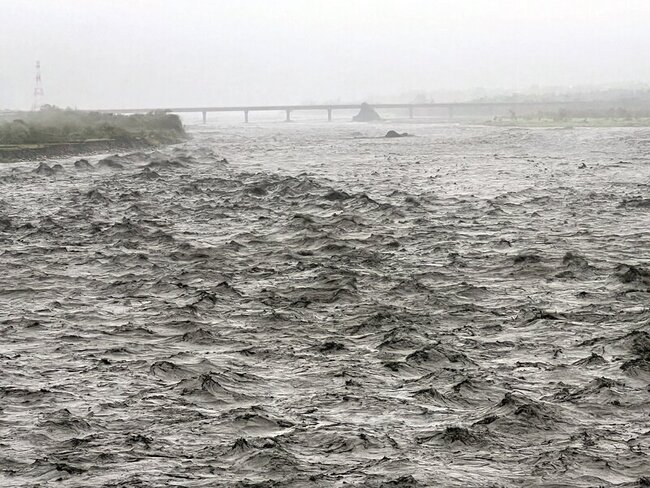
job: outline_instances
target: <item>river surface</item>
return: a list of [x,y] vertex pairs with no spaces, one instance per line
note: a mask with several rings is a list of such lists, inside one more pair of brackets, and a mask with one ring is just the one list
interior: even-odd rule
[[[57,161],[0,165],[0,487],[373,487],[650,486],[650,129],[529,129],[427,124],[270,123],[195,126],[191,142],[153,152]],[[387,129],[412,132],[414,137],[384,139]]]

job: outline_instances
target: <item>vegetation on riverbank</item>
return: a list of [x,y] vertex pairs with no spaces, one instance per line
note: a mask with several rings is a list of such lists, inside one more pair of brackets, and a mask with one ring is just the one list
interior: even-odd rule
[[639,106],[634,110],[622,108],[605,108],[593,106],[595,107],[571,108],[562,108],[554,110],[539,110],[535,113],[529,108],[527,113],[516,113],[512,109],[509,116],[495,117],[491,120],[486,122],[488,125],[503,126],[546,127],[650,127],[650,108]]
[[54,107],[46,107],[40,111],[13,114],[10,120],[0,121],[0,159],[11,160],[24,159],[25,155],[32,157],[56,155],[61,156],[68,152],[75,154],[89,147],[120,148],[151,147],[182,142],[187,137],[180,119],[177,115],[165,113],[122,115],[59,109]]
[[485,121],[485,125],[508,127],[590,127],[650,127],[650,117],[638,118],[584,118],[580,117],[576,118],[564,118],[560,119],[554,118],[504,118],[506,117]]

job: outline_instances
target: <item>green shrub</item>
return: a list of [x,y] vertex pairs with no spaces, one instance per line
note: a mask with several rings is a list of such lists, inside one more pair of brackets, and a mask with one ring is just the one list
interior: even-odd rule
[[37,144],[79,142],[91,139],[107,139],[124,141],[135,140],[142,140],[154,143],[178,142],[186,137],[180,118],[175,114],[159,113],[127,115],[106,114],[95,112],[83,112],[72,110],[64,110],[46,105],[41,111],[24,113],[21,119],[10,122],[0,123],[0,144]]

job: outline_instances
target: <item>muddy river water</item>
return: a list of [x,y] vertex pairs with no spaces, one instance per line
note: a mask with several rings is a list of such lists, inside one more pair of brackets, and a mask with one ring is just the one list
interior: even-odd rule
[[[196,126],[190,142],[158,151],[57,161],[0,165],[0,487],[373,487],[650,486],[650,128],[528,129],[451,125],[387,125],[293,123]],[[384,139],[387,129],[412,132],[413,137]]]

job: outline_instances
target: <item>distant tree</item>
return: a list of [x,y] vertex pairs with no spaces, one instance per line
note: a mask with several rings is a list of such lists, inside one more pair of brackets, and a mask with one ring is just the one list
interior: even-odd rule
[[427,97],[425,93],[417,93],[413,98],[411,103],[418,104],[423,104],[428,102]]
[[30,138],[30,132],[26,123],[22,120],[15,120],[11,122],[3,124],[0,128],[0,142],[4,144],[24,144],[29,142]]

